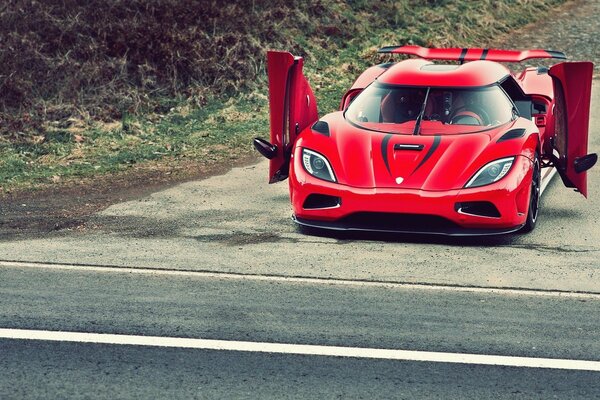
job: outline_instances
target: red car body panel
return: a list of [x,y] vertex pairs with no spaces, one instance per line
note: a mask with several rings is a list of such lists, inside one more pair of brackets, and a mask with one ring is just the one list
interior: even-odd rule
[[[383,48],[386,52],[412,54],[425,58],[464,61],[475,60],[455,67],[438,67],[429,60],[414,59],[374,66],[363,72],[342,98],[339,111],[323,116],[319,121],[313,93],[302,73],[302,59],[285,52],[268,52],[268,64],[271,117],[271,142],[277,149],[270,163],[269,182],[288,178],[294,219],[302,225],[333,229],[364,229],[453,234],[480,234],[513,232],[529,222],[535,186],[536,156],[554,164],[566,184],[587,196],[586,171],[596,160],[590,155],[586,155],[591,84],[591,63],[561,63],[548,70],[526,69],[517,79],[506,67],[490,60],[515,62],[530,58],[565,58],[562,53],[542,50],[518,51],[475,49],[425,49],[414,46]],[[477,127],[442,122],[434,119],[397,124],[374,121],[356,124],[344,114],[353,99],[373,82],[390,87],[480,88],[499,86],[513,101],[513,117],[509,122]],[[499,180],[477,187],[467,187],[489,164],[511,160],[505,173]],[[315,176],[306,163],[315,154],[324,159],[333,175],[326,179]],[[312,155],[305,156],[304,148]]]
[[527,68],[522,72],[518,78],[519,83],[523,91],[526,95],[543,96],[552,101],[554,92],[553,90],[552,79],[547,73],[539,73],[537,68]]

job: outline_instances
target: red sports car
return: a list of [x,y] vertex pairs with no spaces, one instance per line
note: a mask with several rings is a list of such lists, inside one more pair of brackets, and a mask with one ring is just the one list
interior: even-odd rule
[[[253,142],[258,151],[270,160],[269,183],[288,179],[294,220],[302,226],[339,230],[366,230],[461,235],[481,235],[533,230],[538,217],[540,195],[556,171],[565,185],[587,197],[586,171],[596,163],[597,154],[587,154],[589,115],[593,64],[589,62],[561,62],[549,68],[528,68],[515,76],[501,62],[518,62],[532,58],[567,59],[562,52],[542,50],[521,51],[467,48],[431,49],[415,46],[380,48],[379,53],[409,54],[419,58],[373,66],[364,71],[342,98],[339,110],[319,118],[313,92],[303,74],[303,59],[286,52],[269,51],[267,55],[270,114],[270,142],[258,138]],[[429,60],[446,60],[444,64]]]

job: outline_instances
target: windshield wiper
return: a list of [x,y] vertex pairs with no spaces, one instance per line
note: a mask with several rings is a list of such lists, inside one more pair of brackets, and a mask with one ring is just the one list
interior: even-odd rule
[[420,125],[423,117],[427,102],[429,93],[430,91],[430,87],[428,87],[425,96],[420,112],[416,120],[414,131],[413,130],[413,135],[419,135],[420,131]]

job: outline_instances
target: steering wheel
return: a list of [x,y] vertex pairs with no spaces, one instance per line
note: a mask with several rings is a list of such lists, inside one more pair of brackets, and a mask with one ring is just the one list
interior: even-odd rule
[[454,111],[450,120],[449,124],[460,124],[460,119],[476,122],[467,125],[481,125],[486,126],[490,124],[490,119],[488,113],[482,108],[478,106],[472,105],[460,107]]

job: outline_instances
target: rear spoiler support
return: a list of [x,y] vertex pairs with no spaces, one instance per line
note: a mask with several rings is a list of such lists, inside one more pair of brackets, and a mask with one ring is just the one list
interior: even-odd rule
[[414,55],[427,60],[449,60],[462,62],[480,60],[486,60],[500,62],[521,62],[530,59],[567,59],[566,55],[562,52],[549,50],[506,50],[475,48],[426,48],[414,45],[407,45],[403,46],[387,46],[378,50],[378,53],[384,53]]

